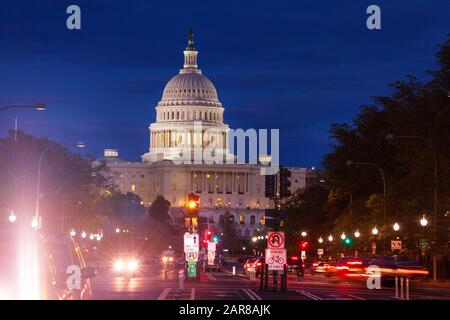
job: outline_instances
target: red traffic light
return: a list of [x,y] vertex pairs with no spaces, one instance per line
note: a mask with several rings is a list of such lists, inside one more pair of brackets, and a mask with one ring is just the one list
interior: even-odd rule
[[301,249],[307,249],[309,244],[308,243],[307,241],[301,241],[300,246]]

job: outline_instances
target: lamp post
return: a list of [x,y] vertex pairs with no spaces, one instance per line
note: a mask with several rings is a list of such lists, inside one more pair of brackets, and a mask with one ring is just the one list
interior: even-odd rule
[[17,108],[21,108],[34,109],[38,111],[45,111],[47,110],[47,106],[45,104],[41,103],[37,103],[34,105],[12,105],[4,106],[0,107],[0,111],[2,111],[8,109]]
[[[40,223],[40,211],[39,213],[40,205],[40,191],[41,171],[42,163],[45,155],[46,155],[48,151],[54,147],[59,146],[59,144],[51,144],[46,147],[42,152],[39,159],[38,168],[37,179],[36,196],[35,217],[34,216],[35,222],[36,220],[38,224],[36,229],[40,229],[39,221]],[[78,142],[75,146],[79,148],[84,148],[85,144],[82,142]]]
[[[390,140],[397,139],[414,139],[419,140],[425,142],[425,143],[431,152],[433,159],[433,204],[432,235],[433,241],[436,241],[437,212],[437,202],[438,198],[437,181],[437,155],[435,149],[428,139],[424,138],[426,137],[411,135],[400,135],[398,136],[391,133],[386,135],[386,139]],[[435,253],[433,256],[433,280],[436,281],[437,279],[437,258]]]
[[[386,224],[386,181],[384,172],[382,168],[378,165],[374,163],[370,162],[355,162],[351,160],[347,160],[346,163],[347,166],[356,166],[361,165],[370,166],[376,168],[379,172],[382,180],[383,186],[383,226],[387,225]],[[383,245],[385,248],[385,241],[383,241]]]

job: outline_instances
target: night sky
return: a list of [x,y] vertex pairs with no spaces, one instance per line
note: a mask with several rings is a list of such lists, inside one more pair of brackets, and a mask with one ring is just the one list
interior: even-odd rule
[[[214,82],[225,111],[225,122],[233,128],[279,128],[281,137],[281,163],[293,166],[320,166],[322,157],[329,149],[328,129],[331,123],[350,122],[361,106],[371,102],[371,96],[389,93],[388,84],[411,73],[426,81],[425,70],[436,68],[434,53],[450,31],[449,0],[329,1],[165,1],[131,0],[127,1],[65,0],[1,0],[0,5],[0,105],[29,104],[41,101],[48,105],[49,111],[17,110],[3,111],[0,115],[0,135],[4,136],[18,116],[20,129],[35,135],[48,137],[62,143],[70,143],[82,140],[89,146],[85,152],[101,156],[103,148],[118,148],[122,157],[135,161],[148,150],[149,124],[155,121],[155,107],[166,83],[182,66],[188,28],[192,26],[199,55],[199,68]],[[82,12],[82,30],[70,32],[66,27],[66,7],[71,4],[80,5]],[[373,3],[382,8],[382,30],[374,31],[366,29],[366,7]]]

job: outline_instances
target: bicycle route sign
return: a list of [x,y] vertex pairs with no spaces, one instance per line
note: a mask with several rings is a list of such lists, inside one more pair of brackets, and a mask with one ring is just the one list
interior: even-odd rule
[[279,271],[284,269],[284,264],[286,263],[287,259],[286,249],[266,249],[265,256],[265,262],[268,266],[268,270],[277,270]]
[[272,249],[280,249],[284,248],[285,236],[284,232],[268,232],[267,247],[267,248]]

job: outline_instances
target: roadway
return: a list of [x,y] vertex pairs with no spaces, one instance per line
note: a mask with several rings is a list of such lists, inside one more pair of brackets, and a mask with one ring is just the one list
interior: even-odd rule
[[[302,279],[294,275],[288,275],[288,292],[259,291],[259,279],[251,280],[244,276],[238,265],[235,276],[231,271],[232,266],[228,265],[223,272],[202,272],[199,281],[185,280],[183,290],[178,290],[178,273],[175,269],[165,274],[160,266],[144,266],[137,277],[129,279],[116,276],[109,271],[105,271],[92,278],[93,298],[101,300],[105,299],[112,300],[252,300],[256,301],[265,300],[395,300],[395,289],[391,287],[370,290],[366,287],[365,282],[349,281],[307,274]],[[410,290],[410,299],[417,299],[450,300],[450,288],[429,286],[411,281]]]

